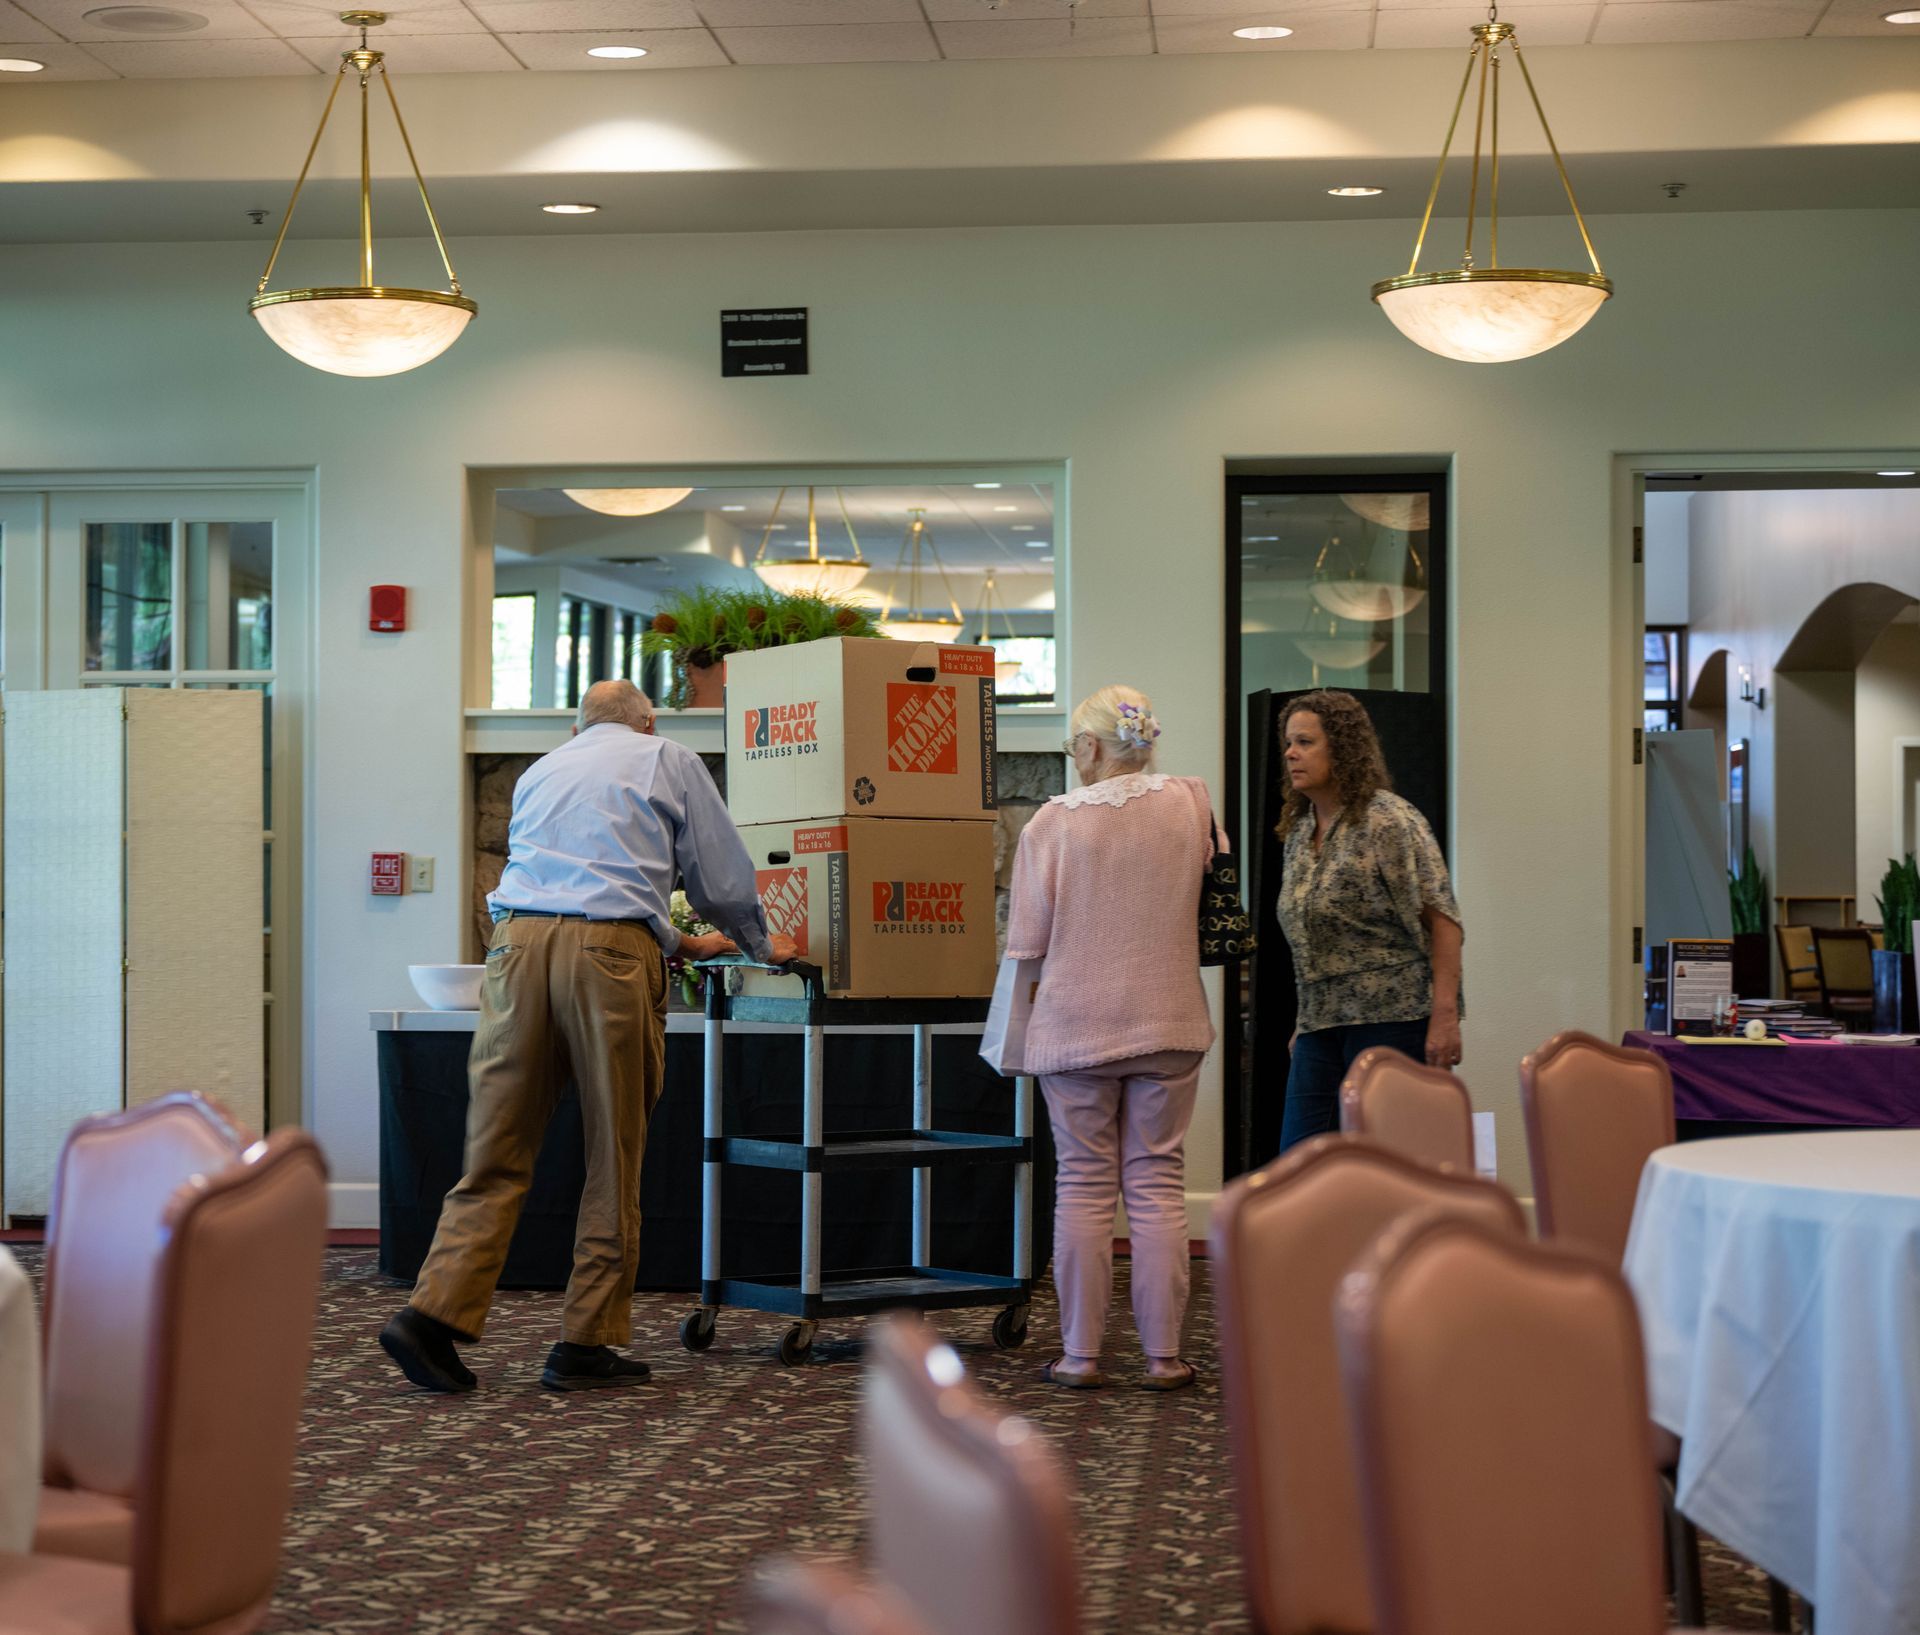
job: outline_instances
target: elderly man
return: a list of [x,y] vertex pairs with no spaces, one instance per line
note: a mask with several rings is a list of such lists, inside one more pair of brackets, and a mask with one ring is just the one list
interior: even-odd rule
[[785,964],[795,956],[791,939],[768,935],[750,858],[703,764],[687,747],[652,735],[653,706],[631,682],[602,681],[587,689],[571,741],[529,767],[514,791],[506,870],[488,902],[495,920],[469,1068],[471,1093],[465,1176],[449,1195],[410,1302],[385,1326],[379,1341],[410,1380],[431,1391],[464,1392],[477,1383],[454,1346],[478,1341],[548,1122],[569,1066],[581,1100],[587,1167],[560,1340],[548,1355],[541,1382],[556,1391],[633,1384],[647,1380],[648,1366],[611,1349],[629,1342],[641,1219],[639,1189],[647,1124],[664,1082],[665,952],[701,959],[735,950],[727,935],[683,936],[669,922],[676,867],[693,904],[763,962]]

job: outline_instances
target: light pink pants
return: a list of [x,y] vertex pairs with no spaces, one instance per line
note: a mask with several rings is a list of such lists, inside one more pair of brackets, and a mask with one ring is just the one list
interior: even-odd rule
[[1192,1052],[1164,1052],[1040,1078],[1058,1152],[1054,1269],[1066,1353],[1080,1359],[1100,1356],[1111,1297],[1115,1201],[1124,1196],[1132,1251],[1131,1305],[1143,1352],[1151,1358],[1177,1358],[1189,1287],[1189,1245],[1184,1183],[1184,1138],[1193,1112],[1201,1054]]

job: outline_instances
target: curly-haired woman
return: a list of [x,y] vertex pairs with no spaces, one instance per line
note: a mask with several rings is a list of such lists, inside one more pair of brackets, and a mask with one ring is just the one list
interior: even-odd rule
[[1277,915],[1292,950],[1298,990],[1298,1020],[1285,1096],[1280,1150],[1338,1126],[1338,1088],[1355,1058],[1368,1047],[1385,1046],[1449,1070],[1461,1061],[1461,916],[1437,842],[1419,811],[1394,792],[1371,720],[1358,700],[1345,691],[1318,690],[1290,699],[1279,727],[1287,792],[1277,830],[1285,852]]

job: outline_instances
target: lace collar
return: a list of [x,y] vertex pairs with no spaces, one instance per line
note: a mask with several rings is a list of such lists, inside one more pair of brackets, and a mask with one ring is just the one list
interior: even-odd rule
[[1051,798],[1050,804],[1060,804],[1070,809],[1086,805],[1119,807],[1138,797],[1159,791],[1170,781],[1170,774],[1137,772],[1106,779]]

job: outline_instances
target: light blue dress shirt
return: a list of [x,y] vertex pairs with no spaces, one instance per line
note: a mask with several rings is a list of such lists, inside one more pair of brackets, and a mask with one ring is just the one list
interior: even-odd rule
[[495,916],[514,910],[646,922],[668,955],[680,944],[669,914],[676,865],[692,905],[755,959],[769,962],[772,955],[750,855],[704,765],[692,749],[612,722],[589,727],[529,767],[515,788],[509,831],[509,856],[499,886],[487,899]]

